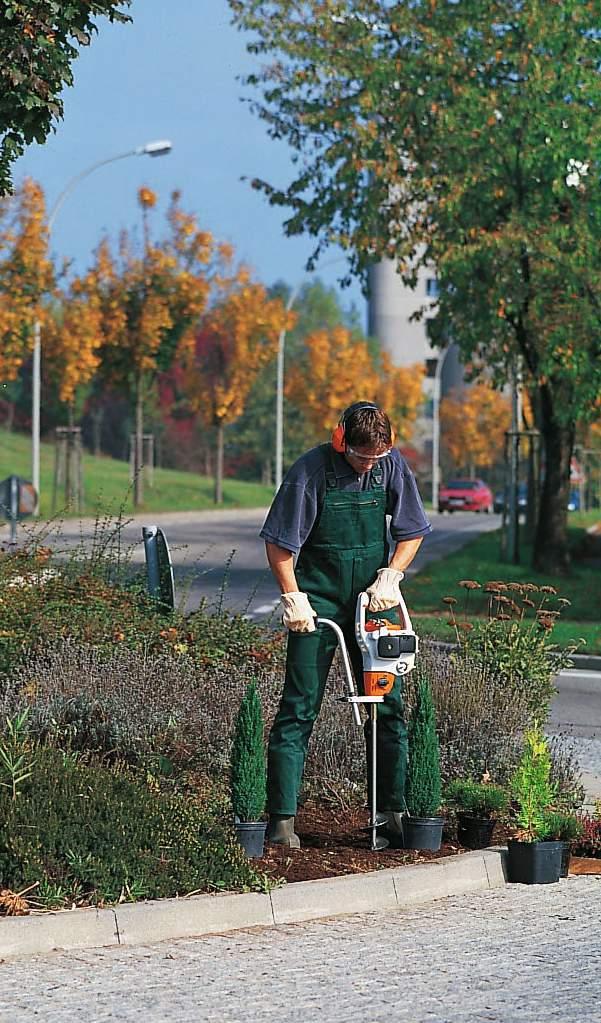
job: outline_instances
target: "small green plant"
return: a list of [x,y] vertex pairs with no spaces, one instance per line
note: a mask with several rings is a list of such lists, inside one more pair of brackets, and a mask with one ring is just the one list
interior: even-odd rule
[[523,754],[512,781],[511,789],[516,808],[515,815],[519,829],[518,838],[522,841],[533,842],[546,840],[549,836],[549,816],[556,794],[556,787],[551,781],[552,762],[548,742],[537,721],[533,726],[525,732]]
[[583,835],[584,829],[582,822],[575,815],[556,811],[552,811],[546,815],[546,824],[547,836],[549,840],[568,842],[570,843],[575,841]]
[[486,782],[478,782],[472,779],[457,779],[449,784],[446,789],[445,797],[448,804],[457,810],[478,816],[489,818],[495,816],[508,806],[508,794],[502,787]]
[[409,726],[409,759],[407,776],[406,795],[407,808],[412,817],[434,817],[439,811],[441,800],[440,752],[436,728],[435,709],[429,684],[423,679],[419,684]]
[[263,733],[264,727],[262,708],[256,684],[253,679],[248,685],[241,702],[236,721],[231,757],[231,789],[232,803],[235,815],[242,821],[256,821],[260,819],[265,809],[266,797],[266,774]]
[[13,801],[17,798],[19,788],[31,775],[35,760],[28,738],[27,731],[28,707],[13,716],[6,718],[6,728],[4,736],[0,741],[0,786],[9,790]]

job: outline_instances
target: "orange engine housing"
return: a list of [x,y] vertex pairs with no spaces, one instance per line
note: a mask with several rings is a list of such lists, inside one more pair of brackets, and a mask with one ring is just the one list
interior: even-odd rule
[[384,696],[391,692],[396,678],[395,673],[380,671],[364,671],[363,676],[363,687],[365,696]]

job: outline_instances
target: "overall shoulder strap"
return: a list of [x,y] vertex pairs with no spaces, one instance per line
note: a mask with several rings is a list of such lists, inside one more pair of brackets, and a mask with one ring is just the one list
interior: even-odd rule
[[326,489],[328,490],[337,488],[337,482],[334,463],[333,449],[330,443],[324,446],[326,449],[326,463],[325,467]]

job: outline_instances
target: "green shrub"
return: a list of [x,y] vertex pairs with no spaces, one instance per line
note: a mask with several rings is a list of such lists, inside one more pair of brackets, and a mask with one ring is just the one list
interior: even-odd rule
[[256,821],[260,819],[265,809],[266,797],[266,775],[264,745],[264,724],[261,704],[255,682],[251,681],[248,685],[240,705],[237,718],[231,755],[231,785],[232,803],[235,815],[242,821]]
[[480,816],[489,817],[497,814],[508,805],[508,794],[502,787],[488,783],[478,782],[471,779],[456,779],[447,786],[445,793],[445,801],[457,810]]
[[583,835],[584,828],[581,820],[573,814],[565,813],[557,811],[552,811],[546,815],[545,828],[549,840],[569,842],[573,842],[578,839]]
[[446,785],[456,778],[481,777],[488,773],[499,784],[507,784],[518,763],[522,748],[522,734],[529,721],[530,714],[527,701],[520,692],[509,694],[502,679],[467,657],[458,657],[430,643],[422,642],[416,668],[407,682],[407,702],[410,707],[415,698],[415,690],[421,681],[428,681],[435,704],[441,763],[441,775]]
[[441,780],[439,747],[436,729],[435,710],[429,685],[423,680],[418,687],[409,727],[409,757],[407,777],[406,796],[407,807],[410,814],[417,817],[427,817],[435,815],[439,811],[441,799]]
[[6,790],[0,790],[0,875],[3,885],[18,891],[40,881],[48,891],[60,888],[67,897],[77,902],[101,903],[136,897],[158,898],[219,889],[245,889],[261,886],[261,879],[249,866],[226,820],[229,816],[227,797],[211,789],[198,801],[154,791],[126,772],[88,764],[49,748],[39,748],[29,778],[21,784],[18,796],[14,801]]
[[138,651],[189,657],[198,665],[206,667],[232,662],[238,671],[243,665],[267,665],[278,655],[279,637],[238,615],[233,615],[222,609],[210,613],[203,607],[188,616],[176,611],[167,617],[148,594],[142,582],[133,582],[126,570],[120,550],[99,541],[89,554],[78,549],[65,558],[45,548],[34,548],[14,553],[0,552],[0,581],[2,624],[0,631],[0,688],[17,666],[48,644],[48,637],[58,637],[92,647],[102,656],[111,656],[117,647]]
[[[529,712],[529,724],[536,719],[545,720],[555,691],[553,680],[558,671],[572,664],[571,655],[577,648],[578,644],[561,651],[552,640],[553,629],[568,601],[558,596],[555,587],[525,582],[493,580],[482,585],[475,580],[463,580],[459,583],[466,595],[463,620],[457,616],[455,608],[457,601],[452,597],[443,598],[449,610],[449,623],[455,632],[459,657],[467,657],[479,664],[489,675],[496,674],[503,680],[509,695],[519,692],[527,700]],[[472,622],[467,620],[468,611],[482,610],[476,602],[484,597],[486,620]]]
[[556,795],[556,787],[551,780],[552,763],[548,742],[537,722],[525,732],[523,754],[513,779],[511,788],[515,804],[515,815],[517,824],[520,830],[519,838],[524,841],[541,841],[547,839],[549,834],[549,814]]

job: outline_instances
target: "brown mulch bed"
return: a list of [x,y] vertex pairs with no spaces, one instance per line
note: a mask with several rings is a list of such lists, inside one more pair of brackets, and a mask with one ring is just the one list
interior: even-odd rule
[[369,825],[369,810],[361,808],[339,809],[308,803],[299,811],[295,824],[301,843],[301,850],[267,844],[264,857],[253,861],[254,865],[274,879],[283,879],[289,882],[311,880],[347,874],[360,873],[403,865],[427,862],[466,851],[456,842],[444,840],[439,852],[396,849],[390,848],[373,852],[370,847],[371,835],[361,829]]
[[[308,801],[299,811],[295,825],[301,841],[301,849],[292,849],[266,843],[264,858],[253,860],[253,865],[273,879],[289,882],[313,880],[428,862],[468,851],[455,841],[452,833],[443,832],[443,842],[440,850],[436,852],[387,848],[380,851],[372,851],[370,847],[371,835],[364,830],[370,821],[367,808],[344,808],[329,807]],[[601,874],[601,860],[572,856],[570,866],[570,874]],[[512,831],[498,823],[493,834],[493,844],[503,845]]]

